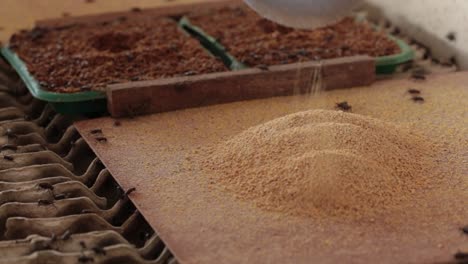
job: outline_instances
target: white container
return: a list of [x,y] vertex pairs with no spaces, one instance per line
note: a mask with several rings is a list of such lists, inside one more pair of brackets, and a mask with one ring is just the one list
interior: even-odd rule
[[324,26],[332,23],[344,16],[347,15],[354,6],[362,0],[245,0],[246,3],[262,16],[276,22],[287,26],[299,28],[306,28],[310,29]]

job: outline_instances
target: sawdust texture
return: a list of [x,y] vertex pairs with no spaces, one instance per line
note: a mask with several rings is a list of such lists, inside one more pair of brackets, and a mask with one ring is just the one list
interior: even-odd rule
[[31,30],[21,31],[11,37],[9,45],[25,63],[29,71],[35,78],[43,89],[50,91],[64,93],[72,93],[91,90],[104,90],[107,85],[121,83],[159,79],[227,71],[228,70],[221,61],[215,58],[202,48],[198,40],[189,37],[181,30],[174,19],[133,12],[126,15],[106,21],[93,23],[78,23],[60,27],[36,27]]
[[358,55],[367,55],[376,57],[396,54],[400,52],[399,46],[384,33],[376,31],[368,23],[356,23],[354,19],[349,17],[329,26],[312,30],[303,30],[284,27],[263,18],[245,5],[234,7],[224,7],[205,10],[194,10],[187,16],[193,24],[201,28],[226,47],[227,51],[243,63],[249,66],[268,65],[275,65],[311,61]]
[[331,215],[356,218],[371,217],[407,204],[415,193],[434,184],[437,178],[433,172],[435,162],[431,154],[434,147],[427,139],[388,123],[364,116],[336,111],[312,110],[288,115],[251,128],[213,148],[203,164],[214,185],[220,185],[240,198],[252,202],[261,208],[297,216],[306,216]]

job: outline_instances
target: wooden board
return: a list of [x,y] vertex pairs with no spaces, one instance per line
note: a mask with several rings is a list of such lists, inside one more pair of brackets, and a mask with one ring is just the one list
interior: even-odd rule
[[[375,63],[373,58],[366,56],[357,56],[325,60],[321,62],[310,62],[282,65],[269,67],[268,70],[254,68],[245,70],[157,80],[110,85],[107,90],[108,109],[112,116],[119,117],[162,112],[195,107],[238,101],[306,93],[316,89],[328,90],[367,85],[371,84],[375,79]],[[314,80],[320,80],[320,84],[314,84]]]
[[[105,118],[83,121],[76,124],[78,130],[124,189],[137,188],[130,198],[181,263],[408,263],[448,263],[457,251],[468,251],[468,237],[463,235],[458,228],[468,224],[467,192],[456,193],[455,189],[466,185],[466,158],[468,154],[468,74],[464,72],[455,74],[431,76],[424,82],[401,80],[378,82],[368,87],[329,91],[316,96],[289,96],[197,108],[120,120],[121,126],[115,126],[113,118]],[[319,223],[312,219],[287,216],[259,209],[252,204],[235,199],[232,195],[212,187],[204,176],[184,166],[204,153],[200,151],[203,147],[226,140],[248,128],[287,114],[312,109],[334,109],[335,102],[346,101],[353,106],[353,113],[369,116],[400,125],[442,143],[447,147],[447,151],[441,154],[443,158],[454,157],[458,161],[446,167],[447,173],[444,179],[451,186],[446,189],[447,197],[434,197],[423,204],[411,204],[401,216],[401,222],[393,224],[382,224],[396,215],[353,223],[335,221]],[[420,89],[426,102],[414,103],[407,92],[409,88]],[[108,142],[98,142],[90,131],[97,128],[101,129]],[[424,217],[415,217],[413,211],[424,212]]]

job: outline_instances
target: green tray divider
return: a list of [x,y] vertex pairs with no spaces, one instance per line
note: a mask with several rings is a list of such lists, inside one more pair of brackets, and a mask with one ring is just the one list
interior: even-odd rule
[[410,46],[402,40],[391,35],[388,35],[389,38],[394,41],[398,45],[400,49],[400,53],[392,55],[378,57],[374,60],[376,60],[376,74],[391,74],[395,72],[398,66],[402,64],[413,60],[414,56],[414,52]]
[[[387,37],[392,40],[398,45],[400,49],[400,53],[386,56],[383,56],[375,58],[376,64],[376,74],[390,74],[394,73],[399,65],[413,60],[414,56],[414,52],[410,46],[407,43],[400,39],[391,35],[392,34],[387,34]],[[364,23],[368,21],[366,15],[362,13],[358,13],[355,18],[356,23]],[[383,29],[377,25],[371,25],[376,31],[380,31]]]
[[248,68],[248,67],[239,61],[233,56],[227,52],[224,46],[219,43],[216,39],[208,34],[200,28],[193,25],[187,17],[184,17],[179,20],[179,26],[190,35],[198,40],[202,46],[206,49],[213,55],[221,59],[224,64],[230,69],[235,71],[236,70],[240,70]]
[[33,97],[51,104],[58,113],[67,114],[79,114],[103,112],[107,112],[106,103],[106,96],[104,92],[92,91],[73,93],[68,94],[66,93],[60,93],[47,91],[42,89],[38,81],[30,73],[25,63],[21,60],[17,54],[8,47],[6,46],[0,49],[1,55],[7,60],[23,81]]
[[[225,47],[212,36],[208,34],[201,28],[192,24],[187,17],[183,17],[179,22],[179,25],[190,34],[199,40],[201,44],[213,54],[222,59],[225,64],[232,70],[237,70],[249,68],[249,67],[243,64],[227,51]],[[394,73],[399,65],[411,61],[414,57],[414,53],[410,46],[408,45],[402,40],[391,35],[387,36],[396,43],[400,48],[400,53],[392,55],[379,57],[375,58],[376,66],[376,74],[390,74]]]

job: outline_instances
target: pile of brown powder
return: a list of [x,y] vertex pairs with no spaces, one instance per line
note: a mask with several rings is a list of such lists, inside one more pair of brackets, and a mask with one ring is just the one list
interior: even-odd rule
[[253,202],[258,206],[265,209],[299,216],[330,215],[368,217],[411,202],[411,197],[429,185],[432,180],[431,175],[435,160],[430,156],[432,145],[427,140],[388,123],[359,115],[334,111],[314,110],[289,115],[249,129],[210,150],[210,155],[203,161],[204,169],[216,185],[220,185],[240,198]]

